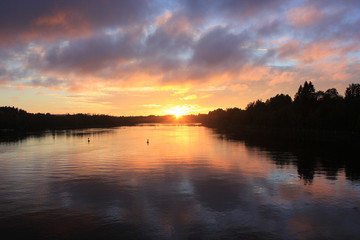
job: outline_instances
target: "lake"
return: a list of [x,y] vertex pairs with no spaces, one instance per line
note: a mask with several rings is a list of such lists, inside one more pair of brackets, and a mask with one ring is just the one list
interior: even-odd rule
[[51,131],[0,142],[0,229],[2,234],[9,234],[9,239],[21,238],[50,239],[338,239],[357,239],[360,234],[360,190],[359,155],[339,149],[316,150],[301,146],[288,147],[260,145],[252,142],[232,140],[200,125],[145,124],[139,126],[99,129]]

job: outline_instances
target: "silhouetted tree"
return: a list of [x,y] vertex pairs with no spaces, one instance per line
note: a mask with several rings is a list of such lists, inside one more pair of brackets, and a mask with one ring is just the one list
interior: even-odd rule
[[[279,94],[265,101],[257,100],[249,103],[245,110],[237,108],[229,108],[225,110],[220,108],[210,112],[206,115],[194,115],[181,118],[186,122],[202,122],[205,126],[221,128],[229,130],[240,129],[272,129],[280,130],[284,132],[288,130],[305,133],[309,131],[345,131],[353,133],[360,133],[360,84],[350,84],[345,93],[346,100],[341,96],[335,88],[331,88],[325,91],[315,91],[314,85],[310,82],[305,82],[299,87],[293,102],[289,95]],[[115,116],[79,114],[71,115],[32,114],[20,109],[12,107],[0,107],[0,129],[44,129],[67,128],[102,127],[111,126],[130,125],[141,123],[174,122],[174,117],[170,115],[163,116],[113,117]]]
[[332,89],[328,89],[325,93],[325,96],[331,99],[337,99],[342,98],[339,94],[337,90],[334,88],[330,88]]
[[267,108],[266,107],[265,103],[261,100],[257,100],[253,102],[251,102],[249,103],[246,108],[247,111],[263,111]]
[[347,118],[347,124],[349,129],[354,129],[352,130],[360,131],[360,84],[350,84],[348,88],[346,88],[345,95],[346,104]]
[[296,94],[295,93],[294,101],[311,100],[315,99],[316,98],[315,89],[311,81],[308,83],[306,80],[303,86],[300,85],[300,86]]
[[281,94],[277,94],[276,96],[271,98],[266,101],[266,105],[268,109],[268,111],[275,111],[288,106],[292,103],[292,100],[290,96],[288,95]]
[[360,84],[350,84],[348,88],[346,88],[345,94],[345,98],[346,100],[350,100],[355,98],[359,98],[360,96]]
[[204,118],[204,124],[208,126],[223,128],[230,130],[236,128],[243,128],[254,129],[254,127],[265,130],[265,128],[290,129],[303,133],[314,132],[322,135],[321,131],[351,131],[360,132],[360,107],[359,86],[360,84],[351,84],[347,90],[347,95],[348,101],[345,101],[335,88],[331,88],[325,91],[315,91],[314,85],[310,82],[305,81],[298,89],[293,102],[289,95],[279,94],[265,101],[257,100],[249,103],[244,110],[236,109],[218,110],[209,112],[208,116]]

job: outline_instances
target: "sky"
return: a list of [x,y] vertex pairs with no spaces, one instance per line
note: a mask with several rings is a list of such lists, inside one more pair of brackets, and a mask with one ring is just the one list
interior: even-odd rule
[[160,115],[181,112],[188,114],[206,113],[217,108],[244,107],[250,102],[259,99],[265,100],[280,93],[289,94],[292,98],[300,85],[307,81],[312,81],[317,91],[336,88],[342,96],[349,83],[360,83],[360,0],[242,0],[175,0],[171,1],[157,0],[0,0],[0,106],[16,106],[32,113],[38,112],[60,114],[73,113],[108,114],[118,116],[143,115]]

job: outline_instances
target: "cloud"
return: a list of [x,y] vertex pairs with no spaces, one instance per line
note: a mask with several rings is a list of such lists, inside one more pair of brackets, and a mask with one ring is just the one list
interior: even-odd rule
[[58,38],[74,38],[81,36],[88,35],[100,29],[107,28],[123,27],[131,24],[145,22],[152,14],[156,9],[155,5],[152,8],[146,0],[125,0],[121,1],[113,0],[102,1],[90,0],[81,0],[77,1],[65,0],[61,1],[51,0],[36,0],[32,1],[16,0],[3,0],[0,5],[0,35],[2,36],[0,43],[10,45],[16,42],[27,42],[33,39],[48,40],[55,40]]
[[265,37],[276,36],[284,30],[284,24],[280,21],[277,19],[273,20],[268,21],[270,22],[262,22],[258,25],[257,30],[257,35],[261,37]]
[[[109,95],[123,94],[129,97],[144,97],[149,91],[136,91],[130,89],[149,89],[167,93],[171,98],[179,100],[195,95],[194,102],[200,102],[202,98],[199,89],[210,91],[214,99],[219,96],[227,99],[224,93],[234,94],[238,91],[243,91],[247,95],[260,93],[252,86],[259,86],[274,89],[286,86],[290,93],[295,92],[290,88],[306,80],[322,83],[358,82],[360,27],[360,2],[353,0],[346,1],[322,0],[292,2],[281,0],[258,0],[248,1],[226,0],[180,0],[168,1],[126,0],[122,1],[112,0],[102,1],[88,0],[72,1],[42,0],[26,1],[15,0],[9,1],[5,0],[0,2],[0,84],[29,88],[46,88],[53,91],[76,92],[100,92],[110,88]],[[181,97],[172,95],[176,91],[181,92]],[[144,105],[139,99],[137,106]],[[253,95],[250,100],[257,99]]]
[[82,75],[91,75],[99,78],[118,79],[121,81],[129,80],[141,70],[146,75],[153,76],[162,75],[162,81],[172,81],[176,78],[180,70],[185,67],[186,61],[192,54],[186,52],[192,50],[193,38],[189,30],[184,26],[181,31],[179,27],[186,25],[183,18],[173,15],[167,17],[166,22],[164,19],[156,28],[154,32],[147,33],[141,26],[134,26],[126,30],[114,32],[105,35],[103,31],[97,35],[72,41],[66,41],[66,45],[61,42],[56,45],[48,47],[44,52],[34,52],[28,55],[27,62],[27,66],[31,68],[40,70],[46,73],[58,73]]
[[187,96],[182,99],[186,100],[193,100],[198,98],[197,95],[193,94],[188,96]]
[[156,107],[154,108],[162,107],[162,105],[156,104],[144,104],[146,105],[141,105],[141,107],[153,108]]
[[360,37],[360,32],[358,25],[360,22],[360,6],[359,2],[351,1],[342,2],[332,1],[325,1],[320,0],[316,1],[312,1],[299,7],[289,9],[285,14],[286,18],[290,23],[293,31],[296,36],[314,41],[317,40],[326,40],[328,41],[336,39],[343,40],[353,40]]
[[343,43],[335,40],[331,41],[319,41],[303,43],[298,40],[290,40],[280,45],[277,51],[278,57],[282,59],[286,59],[300,62],[306,64],[324,60],[329,61],[339,61],[339,57],[341,60],[349,54],[359,51],[360,47],[360,43]]
[[66,82],[63,80],[51,77],[44,79],[35,79],[31,80],[28,84],[30,86],[36,87],[49,88],[57,88],[64,84]]
[[86,39],[81,39],[70,42],[65,46],[57,45],[49,48],[44,55],[34,54],[29,56],[28,63],[30,67],[53,71],[77,72],[87,74],[91,74],[107,67],[115,64],[119,61],[128,59],[135,55],[136,42],[134,43],[129,35],[117,34],[115,40],[112,36],[104,35],[99,35]]
[[194,40],[193,33],[190,27],[190,23],[181,16],[176,13],[170,16],[166,13],[166,21],[162,20],[161,24],[159,24],[154,32],[146,37],[138,58],[139,62],[139,68],[151,74],[161,74],[165,73],[163,80],[170,81],[178,75],[180,70],[184,68],[188,59],[191,57]]
[[213,0],[185,0],[181,2],[184,9],[184,14],[189,18],[194,21],[203,22],[208,19],[216,17],[228,19],[243,20],[247,18],[258,16],[260,14],[269,13],[267,14],[273,13],[280,9],[286,2],[282,0],[258,0],[248,1],[226,0],[221,1]]
[[244,61],[248,56],[248,50],[244,47],[247,36],[230,33],[226,28],[221,27],[217,27],[212,29],[207,33],[202,36],[197,43],[194,48],[194,55],[191,64],[200,65],[206,67],[218,67],[222,65],[227,65],[230,63],[240,63]]
[[301,45],[301,42],[298,40],[289,40],[284,43],[279,47],[277,52],[279,57],[281,58],[285,58],[285,59],[293,55],[297,52]]
[[303,6],[298,8],[294,8],[290,10],[286,13],[286,17],[291,23],[293,25],[296,27],[306,27],[320,21],[323,17],[323,13],[317,9],[313,7],[309,6]]
[[246,84],[232,84],[234,85],[230,86],[230,89],[233,91],[242,92],[240,91],[245,91],[249,89],[249,86]]
[[8,71],[6,69],[0,65],[0,85],[4,84],[7,80]]
[[221,81],[221,79],[230,79],[236,76],[246,64],[252,63],[255,57],[252,53],[251,44],[248,37],[245,32],[239,33],[233,33],[227,28],[220,26],[210,29],[208,32],[204,33],[194,46],[193,50],[193,54],[188,64],[188,79],[199,81],[211,81],[216,79]]
[[213,96],[213,94],[207,94],[202,96],[199,98],[204,99],[209,98]]

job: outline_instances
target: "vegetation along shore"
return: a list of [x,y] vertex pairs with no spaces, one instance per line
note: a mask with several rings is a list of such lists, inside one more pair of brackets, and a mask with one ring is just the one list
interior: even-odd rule
[[217,109],[206,114],[190,115],[179,118],[170,115],[162,116],[116,116],[81,114],[74,114],[56,115],[48,113],[29,113],[24,110],[13,107],[0,107],[0,128],[2,133],[9,131],[27,131],[53,129],[64,129],[98,127],[128,126],[143,123],[183,122],[192,123],[197,122],[233,137],[257,137],[269,136],[282,139],[295,138],[299,140],[311,138],[329,141],[334,139],[343,141],[358,141],[360,129],[360,84],[350,84],[346,89],[344,96],[340,95],[336,89],[332,88],[325,91],[317,91],[311,82],[306,82],[300,86],[293,99],[289,95],[279,94],[265,101],[259,100],[249,103],[245,109],[236,108]]

